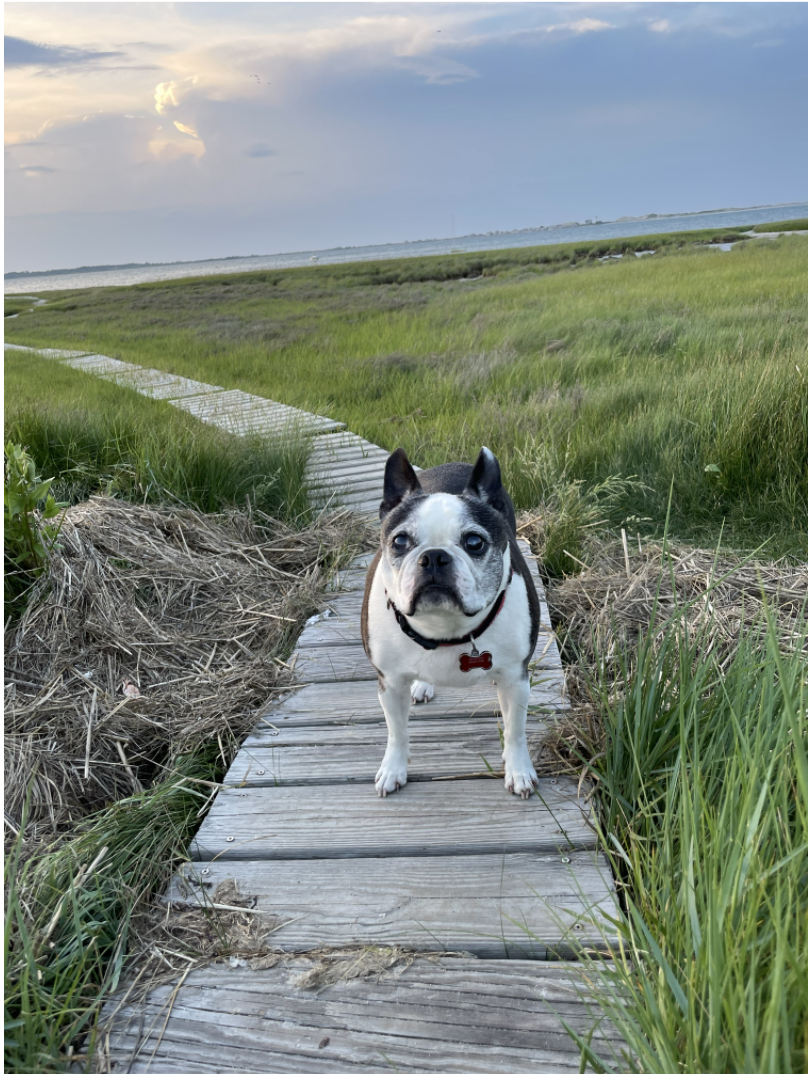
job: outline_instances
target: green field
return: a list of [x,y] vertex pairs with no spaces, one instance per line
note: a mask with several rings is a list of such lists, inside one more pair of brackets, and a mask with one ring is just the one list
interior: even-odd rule
[[[673,486],[671,532],[688,540],[714,540],[724,526],[725,540],[741,546],[768,540],[773,554],[802,550],[808,525],[807,246],[801,237],[738,244],[730,254],[704,248],[704,243],[730,235],[705,233],[616,241],[611,249],[626,256],[601,263],[610,248],[592,243],[437,258],[361,263],[49,294],[49,303],[6,324],[8,340],[91,350],[258,394],[338,418],[354,431],[390,449],[402,444],[420,466],[473,456],[484,442],[498,454],[518,507],[532,508],[562,483],[581,481],[590,487],[618,475],[631,479],[603,508],[615,527],[631,517],[658,532]],[[21,378],[12,392],[12,410],[27,396]],[[635,249],[657,249],[656,255],[636,259]]]

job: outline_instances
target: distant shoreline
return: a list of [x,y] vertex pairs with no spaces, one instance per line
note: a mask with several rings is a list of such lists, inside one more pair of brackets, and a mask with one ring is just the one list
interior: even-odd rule
[[[677,213],[647,214],[640,216],[625,216],[609,221],[595,220],[575,221],[503,231],[499,230],[454,237],[403,240],[397,243],[379,243],[356,246],[341,246],[315,252],[320,255],[340,251],[387,245],[411,245],[434,242],[460,242],[465,240],[576,228],[691,217],[699,217],[730,212],[748,212],[766,209],[784,209],[803,202],[790,202],[740,207],[733,207]],[[263,254],[238,255],[163,262],[150,262],[109,264],[45,270],[24,270],[4,273],[4,280],[12,280],[44,277],[137,269],[160,268],[201,263],[214,263],[275,257],[304,256],[316,251],[292,251],[273,255]]]

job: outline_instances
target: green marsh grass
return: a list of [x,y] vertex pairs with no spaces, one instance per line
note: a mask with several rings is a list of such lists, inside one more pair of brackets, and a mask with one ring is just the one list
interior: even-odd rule
[[[389,449],[402,445],[422,467],[457,458],[473,458],[484,442],[497,453],[518,508],[533,508],[538,475],[524,464],[524,448],[538,436],[571,478],[591,488],[617,476],[634,479],[609,503],[606,518],[617,527],[629,516],[648,518],[650,530],[661,534],[671,482],[674,488],[673,534],[684,540],[712,540],[723,528],[730,543],[752,547],[769,538],[773,554],[805,552],[808,527],[808,305],[803,281],[808,271],[808,247],[799,236],[764,244],[746,241],[724,254],[694,244],[727,236],[712,232],[601,244],[586,243],[479,254],[330,266],[52,293],[48,304],[9,324],[9,337],[24,343],[81,347],[258,394],[338,418],[350,429]],[[626,247],[623,260],[600,263],[597,257]],[[657,249],[652,257],[634,258],[638,247]]]
[[[779,638],[771,620],[745,639],[727,667],[711,651],[715,623],[691,634],[675,620],[643,637],[636,651],[622,653],[617,692],[612,669],[591,684],[604,723],[605,749],[588,765],[598,784],[600,827],[620,884],[625,913],[618,923],[619,949],[614,951],[612,988],[595,988],[595,995],[626,1042],[628,1069],[646,1074],[736,1074],[794,1074],[808,1070],[808,679],[803,637]],[[626,1069],[599,1062],[591,1057],[594,1070]]]
[[751,230],[758,233],[778,231],[801,231],[808,230],[808,218],[800,218],[795,219],[755,225]]
[[304,477],[309,445],[304,437],[246,439],[229,435],[204,424],[164,402],[148,399],[136,393],[38,356],[7,352],[5,374],[6,389],[5,438],[27,446],[42,473],[56,478],[53,488],[56,498],[73,504],[95,493],[107,493],[148,503],[176,500],[210,513],[250,499],[254,507],[286,522],[309,517]]
[[5,983],[5,1068],[30,1074],[54,1074],[72,1069],[71,1050],[83,1041],[85,1059],[94,1046],[94,1029],[100,1008],[118,986],[126,958],[133,916],[185,858],[185,851],[211,793],[204,781],[218,781],[222,773],[217,747],[181,758],[169,776],[146,791],[118,802],[82,821],[65,845],[22,861],[20,839],[6,858]]

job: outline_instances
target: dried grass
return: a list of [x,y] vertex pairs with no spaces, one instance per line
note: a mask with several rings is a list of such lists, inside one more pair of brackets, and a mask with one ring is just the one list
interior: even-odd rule
[[[808,612],[808,565],[783,562],[769,563],[736,554],[627,537],[613,539],[590,536],[581,572],[558,579],[545,579],[547,599],[565,665],[567,690],[572,705],[569,715],[559,720],[545,737],[533,743],[536,764],[541,774],[580,773],[583,759],[595,756],[604,745],[598,709],[591,695],[591,683],[605,681],[611,691],[617,691],[627,678],[619,656],[635,652],[639,636],[652,633],[657,641],[673,620],[686,625],[691,636],[708,627],[710,640],[704,655],[713,653],[722,672],[729,666],[743,637],[762,629],[764,604],[770,609],[782,643],[804,644],[805,633],[800,628]],[[545,529],[541,518],[526,516],[520,519],[519,534],[527,538],[541,563]]]
[[7,632],[6,643],[6,724],[5,757],[6,813],[18,828],[26,794],[31,790],[26,843],[48,839],[94,809],[126,796],[202,743],[217,741],[225,764],[266,697],[289,686],[292,672],[282,658],[303,619],[318,608],[321,590],[329,569],[367,546],[367,528],[347,511],[322,516],[304,532],[258,514],[203,515],[190,509],[141,507],[98,496],[65,512],[58,549],[20,621]]

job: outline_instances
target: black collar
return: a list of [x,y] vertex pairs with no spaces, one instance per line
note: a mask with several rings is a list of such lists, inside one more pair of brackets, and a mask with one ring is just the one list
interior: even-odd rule
[[389,607],[393,610],[399,626],[403,633],[426,650],[433,650],[439,647],[454,646],[473,642],[489,628],[501,610],[504,603],[508,588],[513,578],[513,567],[511,567],[509,576],[506,585],[499,594],[486,617],[473,632],[468,633],[462,637],[451,639],[432,639],[419,634],[412,626],[389,598],[387,602]]

